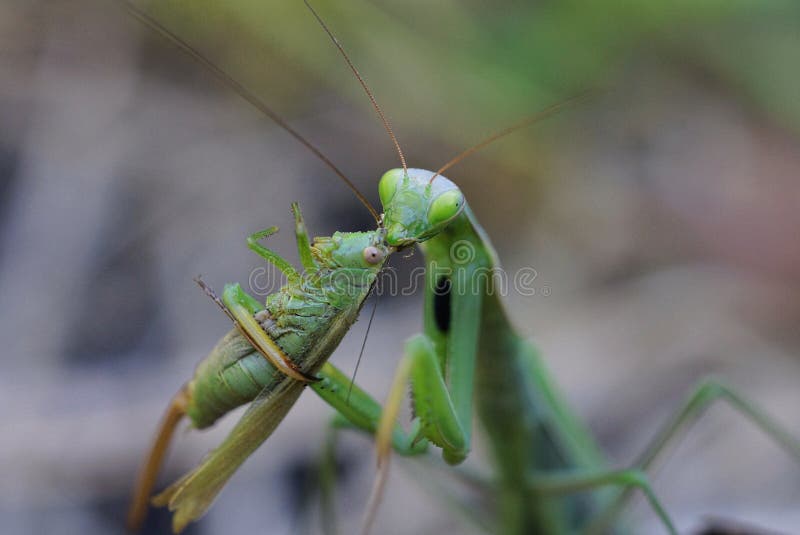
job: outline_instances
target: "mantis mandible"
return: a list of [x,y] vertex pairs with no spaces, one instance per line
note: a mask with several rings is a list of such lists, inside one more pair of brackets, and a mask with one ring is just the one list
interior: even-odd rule
[[[397,149],[403,167],[385,173],[378,184],[384,213],[378,230],[362,236],[361,262],[368,246],[380,250],[381,262],[370,267],[360,266],[374,276],[390,252],[418,245],[425,257],[427,278],[424,311],[424,333],[409,339],[384,410],[356,385],[349,400],[343,394],[349,387],[347,378],[324,361],[352,322],[369,290],[359,294],[348,304],[346,320],[326,324],[332,334],[307,333],[305,350],[291,351],[275,342],[276,334],[255,318],[262,317],[264,308],[234,286],[227,287],[221,302],[237,325],[200,366],[194,382],[217,376],[203,368],[251,359],[270,370],[261,390],[243,396],[254,403],[228,438],[201,466],[156,498],[156,503],[174,509],[176,531],[202,515],[233,471],[268,436],[308,383],[355,427],[375,435],[381,467],[373,505],[368,508],[367,529],[379,497],[390,450],[409,456],[423,452],[428,441],[439,447],[446,462],[457,465],[470,454],[474,407],[486,432],[497,471],[495,486],[498,496],[497,532],[507,534],[540,533],[609,532],[634,489],[643,492],[668,533],[677,533],[674,523],[650,487],[647,471],[669,442],[715,400],[726,400],[794,456],[800,459],[800,444],[766,414],[729,387],[713,380],[702,383],[630,466],[620,470],[610,469],[587,429],[571,411],[545,367],[536,349],[515,330],[496,292],[490,291],[491,273],[500,267],[497,255],[457,185],[440,174],[477,149],[532,121],[527,120],[469,149],[434,172],[407,167],[400,146],[368,88],[338,42],[312,9],[369,95]],[[407,434],[395,424],[405,385],[410,384],[416,418]],[[180,412],[190,413],[190,400],[184,390],[175,399],[165,421],[167,430]],[[305,269],[314,269],[304,256],[302,220],[295,208],[299,248]],[[154,466],[160,462],[169,433],[153,447]],[[253,97],[233,82],[233,87],[249,101]],[[268,232],[251,236],[251,247]],[[275,255],[259,251],[268,261],[277,262]],[[309,146],[278,118],[276,122]],[[208,425],[228,407],[209,417]],[[458,247],[466,248],[466,256],[458,253]],[[602,491],[609,486],[617,492]]]

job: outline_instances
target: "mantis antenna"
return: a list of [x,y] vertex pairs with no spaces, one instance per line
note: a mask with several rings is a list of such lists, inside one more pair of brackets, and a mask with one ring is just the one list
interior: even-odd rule
[[540,121],[556,113],[566,106],[587,97],[591,92],[585,91],[578,94],[551,105],[536,113],[510,126],[491,135],[482,141],[465,150],[450,160],[436,171],[429,181],[431,183],[446,170],[488,145],[520,129],[524,128]]
[[402,165],[405,174],[407,175],[407,164],[402,150],[389,122],[370,89],[361,75],[338,40],[319,15],[310,4],[308,0],[304,0],[304,3],[330,38],[339,51],[353,73],[364,90],[381,120],[383,125],[394,145]]
[[315,146],[295,130],[283,119],[252,92],[243,85],[232,78],[228,73],[201,54],[189,44],[128,0],[123,0],[127,10],[135,18],[158,33],[176,46],[215,75],[220,82],[232,90],[297,140],[310,151],[339,177],[353,192],[359,200],[367,209],[378,224],[382,226],[379,214],[367,199],[357,188],[352,181]]

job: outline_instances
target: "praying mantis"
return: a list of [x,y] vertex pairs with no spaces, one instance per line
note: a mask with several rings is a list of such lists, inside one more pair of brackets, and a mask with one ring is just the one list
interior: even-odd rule
[[[253,402],[225,442],[193,471],[155,498],[154,503],[173,509],[176,532],[201,516],[238,466],[277,426],[307,385],[341,414],[340,423],[374,435],[381,467],[364,526],[368,531],[385,479],[390,451],[410,456],[423,454],[430,443],[439,448],[447,464],[459,464],[470,454],[474,409],[486,433],[496,471],[495,479],[485,484],[499,497],[494,532],[511,535],[527,533],[605,533],[617,528],[621,510],[636,489],[643,493],[668,533],[677,533],[674,523],[649,484],[648,470],[670,441],[715,400],[727,401],[799,460],[800,444],[768,415],[731,388],[714,380],[701,383],[630,467],[619,470],[609,468],[593,438],[567,404],[534,346],[518,334],[496,292],[490,291],[491,276],[500,266],[495,250],[457,185],[441,174],[479,148],[539,118],[540,114],[501,132],[456,157],[435,172],[407,167],[403,152],[374,97],[336,39],[315,12],[310,9],[341,52],[374,105],[398,153],[402,167],[385,172],[378,185],[383,214],[371,209],[379,228],[365,233],[342,233],[310,243],[298,206],[293,206],[298,247],[305,272],[301,274],[258,242],[275,232],[271,228],[248,238],[250,248],[285,272],[290,282],[263,305],[234,285],[227,286],[220,299],[201,281],[201,286],[231,318],[236,326],[198,367],[194,379],[174,398],[140,479],[130,517],[131,526],[139,523],[171,433],[181,416],[188,413],[197,428],[206,427],[237,404]],[[355,318],[390,253],[417,246],[425,256],[426,274],[423,332],[407,341],[387,401],[383,407],[326,360]],[[214,399],[230,366],[260,370],[257,386],[220,405]],[[333,164],[248,91],[232,82],[234,89],[288,131],[350,184]],[[395,423],[406,386],[410,385],[415,418],[407,432]],[[314,326],[280,325],[281,314],[294,305],[307,311],[290,317],[314,317]],[[317,274],[328,269],[347,274],[345,285],[335,283],[332,273]],[[133,7],[135,14],[169,36],[168,32]],[[230,79],[216,67],[198,58],[224,79]]]

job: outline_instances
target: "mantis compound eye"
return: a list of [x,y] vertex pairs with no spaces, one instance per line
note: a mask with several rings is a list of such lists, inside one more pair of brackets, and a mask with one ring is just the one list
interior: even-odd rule
[[369,246],[364,249],[363,254],[365,261],[369,264],[374,265],[380,263],[383,259],[385,254],[381,250],[374,246]]
[[463,194],[457,189],[446,191],[437,197],[430,206],[428,214],[428,220],[430,224],[435,225],[442,223],[456,216],[460,211],[464,204]]
[[379,182],[379,196],[382,204],[385,206],[390,202],[396,191],[398,184],[403,177],[403,173],[402,169],[392,169],[394,170],[387,171],[381,178]]

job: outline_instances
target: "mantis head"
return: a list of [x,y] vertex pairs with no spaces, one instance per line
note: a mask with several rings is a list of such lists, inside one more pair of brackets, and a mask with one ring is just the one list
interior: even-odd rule
[[384,211],[383,221],[386,232],[386,243],[391,246],[401,248],[430,239],[449,225],[463,210],[466,203],[463,194],[455,184],[443,176],[438,176],[431,182],[435,174],[430,171],[419,169],[408,169],[406,174],[403,169],[393,169],[383,175],[379,183],[379,192]]

